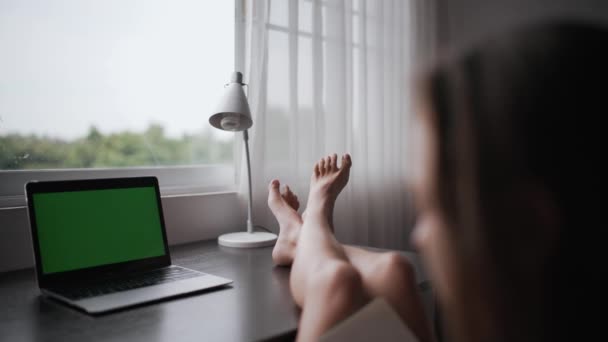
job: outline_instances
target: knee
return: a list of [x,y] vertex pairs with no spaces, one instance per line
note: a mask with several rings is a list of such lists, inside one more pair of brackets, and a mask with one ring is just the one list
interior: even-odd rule
[[388,281],[397,279],[405,284],[411,285],[415,283],[415,269],[408,259],[398,252],[389,252],[381,256],[376,269],[377,276]]
[[362,279],[358,271],[353,266],[348,263],[340,261],[341,262],[334,262],[321,266],[310,285],[312,287],[311,290],[317,293],[324,293],[330,295],[350,296],[359,292],[362,290]]

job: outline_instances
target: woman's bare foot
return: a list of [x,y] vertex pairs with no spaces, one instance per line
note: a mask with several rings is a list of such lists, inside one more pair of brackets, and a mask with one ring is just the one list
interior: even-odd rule
[[338,168],[337,155],[333,154],[322,159],[315,165],[313,174],[311,178],[310,191],[306,211],[315,210],[320,210],[329,220],[333,227],[332,220],[334,205],[338,195],[346,185],[349,179],[350,169],[352,165],[352,161],[350,155],[346,154],[342,156],[340,168]]
[[288,186],[285,186],[285,191],[281,195],[280,188],[280,182],[274,179],[269,186],[269,190],[268,205],[278,222],[280,227],[278,238],[272,253],[273,261],[278,265],[287,266],[292,264],[300,228],[302,225],[302,219],[297,211],[299,207],[299,202],[296,195],[291,192]]
[[[269,186],[269,192],[268,205],[278,222],[280,227],[279,235],[272,254],[274,262],[278,265],[287,266],[292,264],[300,229],[306,216],[306,212],[300,216],[297,211],[301,207],[297,197],[287,185],[281,194],[279,180],[273,180]],[[322,159],[315,165],[310,186],[309,205],[313,197],[315,202],[312,208],[321,208],[329,220],[333,232],[333,224],[332,219],[335,200],[348,181],[350,169],[352,162],[349,154],[342,156],[341,168],[337,168],[337,154]]]

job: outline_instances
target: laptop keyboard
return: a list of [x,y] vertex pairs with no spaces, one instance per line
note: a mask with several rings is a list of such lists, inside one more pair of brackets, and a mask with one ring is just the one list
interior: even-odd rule
[[202,276],[204,273],[191,270],[180,267],[171,266],[166,268],[140,273],[135,276],[128,276],[99,283],[85,287],[81,287],[72,289],[63,289],[57,292],[70,299],[77,300],[129,290],[150,286],[163,284],[186,279]]

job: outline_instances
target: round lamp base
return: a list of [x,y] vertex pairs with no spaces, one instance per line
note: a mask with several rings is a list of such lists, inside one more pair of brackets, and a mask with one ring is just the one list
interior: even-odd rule
[[247,248],[262,247],[271,246],[275,244],[277,237],[275,234],[266,232],[255,232],[251,233],[245,232],[239,232],[237,233],[232,233],[221,235],[218,239],[219,245],[228,247],[243,248]]

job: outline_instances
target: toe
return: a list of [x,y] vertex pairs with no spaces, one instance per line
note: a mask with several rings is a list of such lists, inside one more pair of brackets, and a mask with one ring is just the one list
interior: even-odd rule
[[352,166],[352,162],[351,157],[349,154],[345,154],[343,157],[343,164],[346,168],[350,168]]
[[331,171],[334,172],[338,170],[337,161],[337,153],[336,155],[335,153],[331,155],[330,160]]
[[339,170],[339,173],[342,174],[348,174],[352,165],[352,162],[349,155],[347,154],[346,154],[342,156],[341,166]]
[[299,208],[299,202],[297,196],[292,192],[290,188],[286,186],[286,193],[287,201],[292,208],[297,211]]
[[276,179],[274,179],[270,182],[269,187],[269,189],[279,189],[280,185],[280,181]]
[[285,194],[289,197],[287,198],[293,199],[298,197],[291,191],[290,187],[286,185],[285,188]]
[[269,186],[269,190],[268,203],[269,207],[272,209],[279,205],[282,201],[282,197],[280,193],[280,183],[279,181],[275,179],[276,180],[272,180]]

